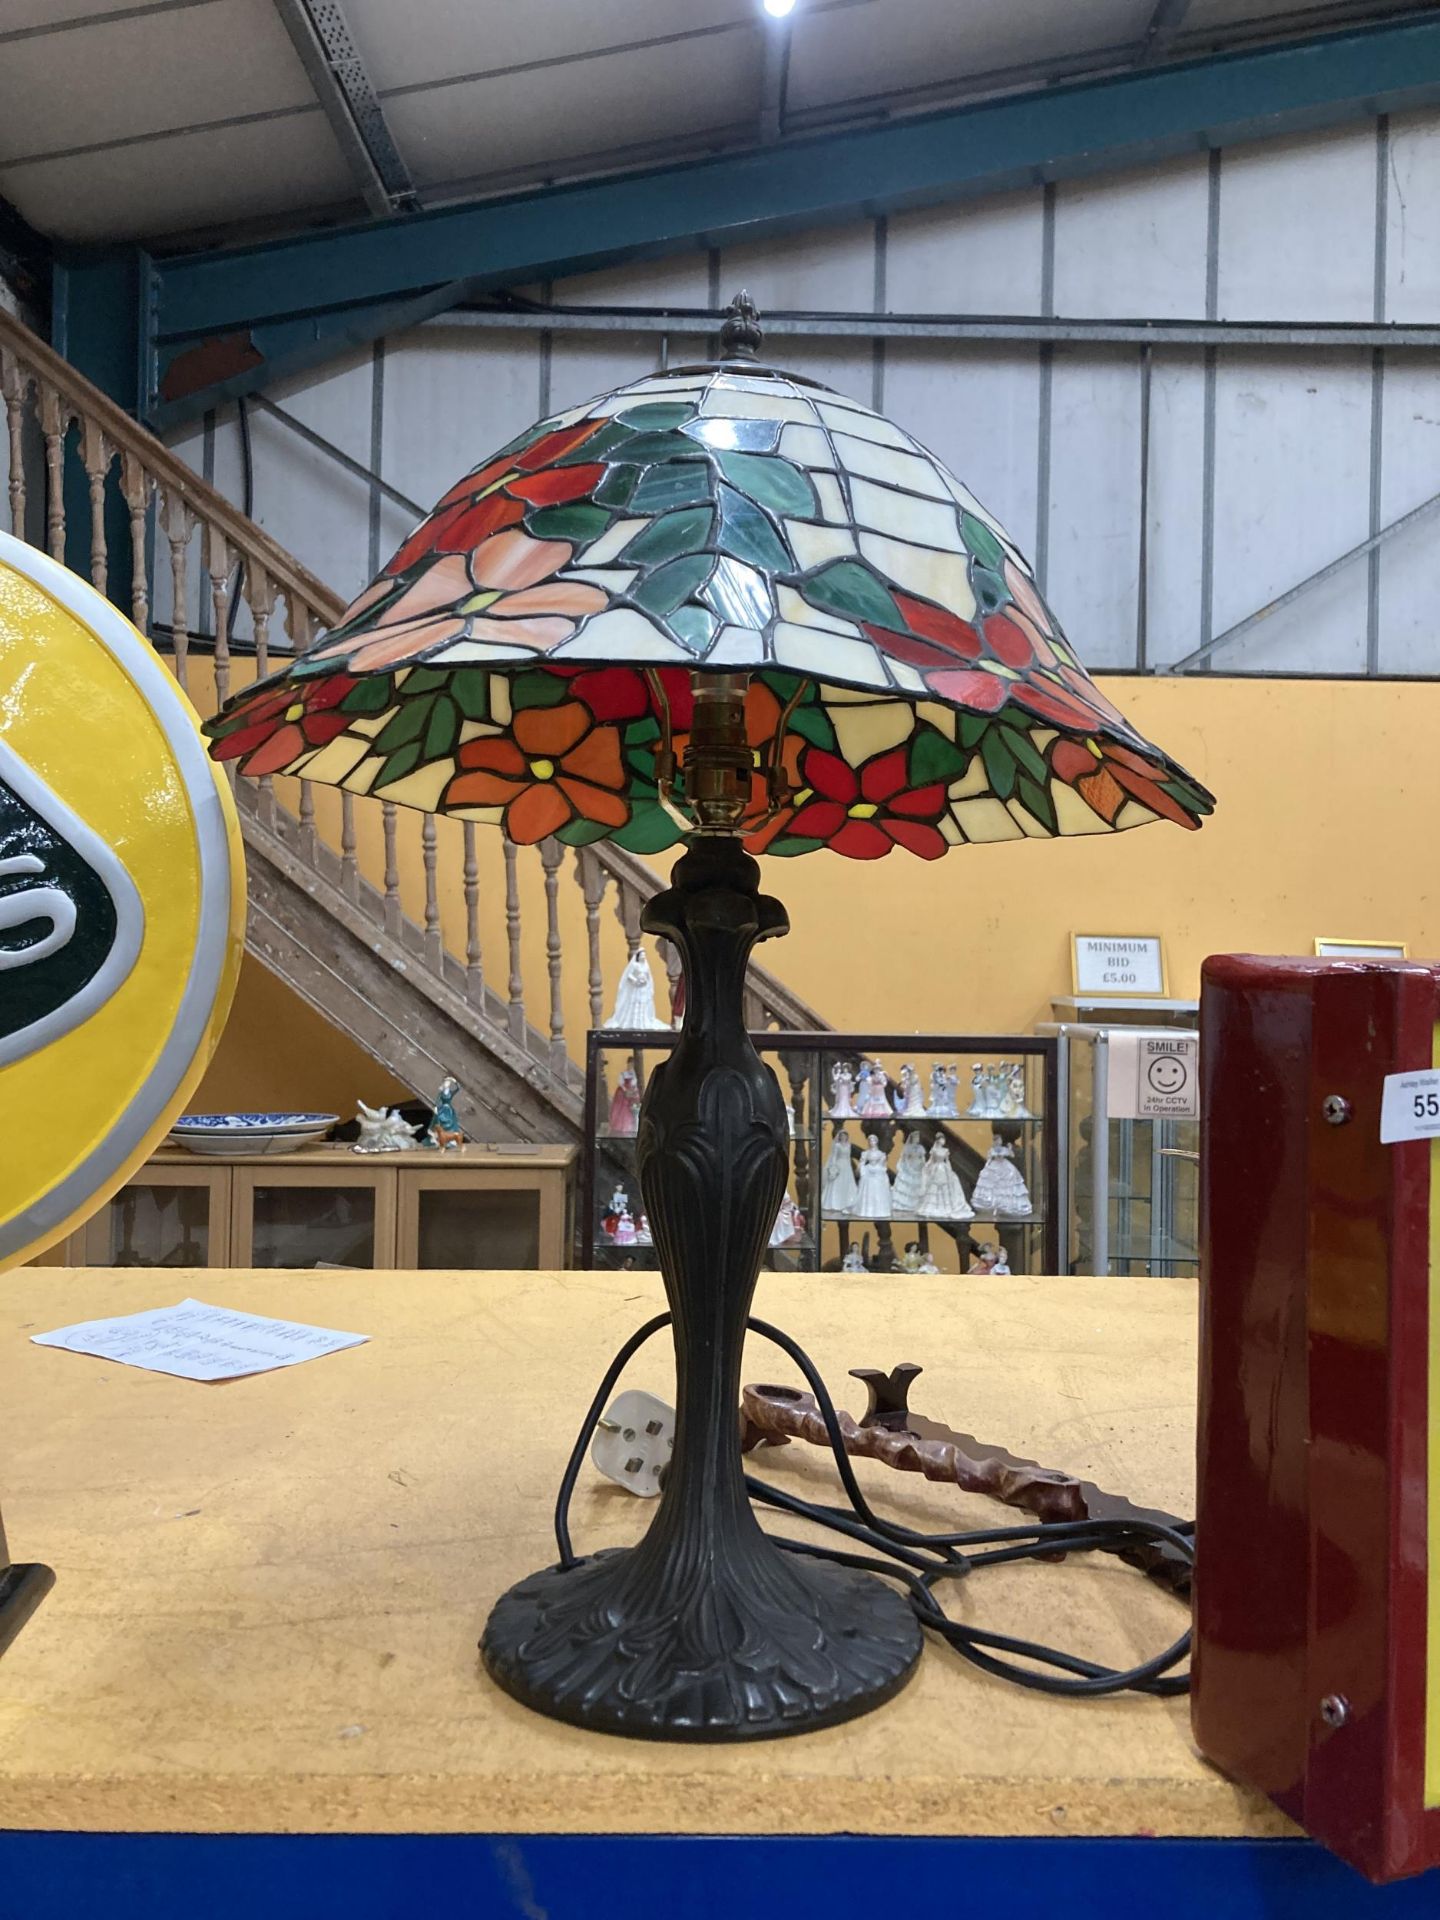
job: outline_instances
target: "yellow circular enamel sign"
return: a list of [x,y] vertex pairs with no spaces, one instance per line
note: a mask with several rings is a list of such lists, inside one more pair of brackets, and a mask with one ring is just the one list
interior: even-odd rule
[[243,940],[245,867],[230,788],[206,755],[196,717],[173,679],[137,630],[99,592],[35,549],[0,533],[0,1269],[17,1263],[76,1227],[128,1178],[164,1137],[207,1066],[233,997]]

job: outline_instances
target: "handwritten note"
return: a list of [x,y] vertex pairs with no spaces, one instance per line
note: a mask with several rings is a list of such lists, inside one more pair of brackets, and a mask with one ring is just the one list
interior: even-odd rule
[[204,1382],[225,1380],[293,1365],[366,1342],[368,1337],[212,1306],[191,1298],[177,1304],[114,1318],[92,1320],[31,1337],[32,1343],[105,1358],[140,1368]]

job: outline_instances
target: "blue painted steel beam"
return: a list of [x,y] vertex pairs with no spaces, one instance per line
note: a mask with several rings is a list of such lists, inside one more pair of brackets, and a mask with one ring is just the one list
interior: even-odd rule
[[447,281],[494,287],[776,231],[967,197],[1076,174],[1141,165],[1184,152],[1428,104],[1440,99],[1440,13],[1392,25],[1117,76],[674,167],[429,212],[402,223],[367,223],[255,246],[157,260],[159,339],[171,341],[398,296]]
[[[1106,78],[682,165],[431,211],[404,222],[365,222],[265,244],[147,259],[140,333],[148,368],[137,410],[158,428],[172,426],[235,394],[252,391],[485,290],[900,209],[963,200],[1042,181],[1142,166],[1176,154],[1327,126],[1440,101],[1439,10],[1386,25]],[[73,314],[98,292],[71,268]],[[104,330],[104,311],[87,316],[92,335]],[[113,316],[122,333],[134,325],[132,316]]]

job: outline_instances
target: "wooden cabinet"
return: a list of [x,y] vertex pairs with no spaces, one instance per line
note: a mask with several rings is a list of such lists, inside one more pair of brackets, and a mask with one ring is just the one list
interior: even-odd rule
[[396,1155],[358,1155],[343,1147],[312,1148],[268,1159],[207,1160],[176,1148],[161,1150],[88,1224],[47,1254],[45,1264],[272,1268],[295,1267],[510,1270],[563,1268],[573,1262],[573,1177],[579,1151],[572,1146],[472,1146],[447,1152],[422,1149]]

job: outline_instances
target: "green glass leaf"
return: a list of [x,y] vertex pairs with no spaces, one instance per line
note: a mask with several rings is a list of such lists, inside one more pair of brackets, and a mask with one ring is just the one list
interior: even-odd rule
[[697,655],[703,654],[711,644],[719,624],[714,615],[704,608],[693,605],[681,605],[667,616],[667,625],[678,640]]
[[874,624],[895,631],[904,631],[904,625],[893,600],[877,576],[862,562],[849,559],[833,562],[799,583],[803,597],[818,609],[846,618]]
[[362,677],[341,702],[341,711],[348,713],[377,714],[384,711],[391,704],[393,697],[391,677],[387,674]]
[[412,772],[420,763],[423,756],[419,741],[412,741],[391,755],[373,783],[371,793],[377,792]]
[[681,459],[694,459],[699,450],[691,437],[676,432],[651,432],[632,435],[625,444],[623,458],[628,462],[641,465],[649,465]]
[[978,564],[971,569],[971,583],[982,613],[994,613],[1009,601],[1010,595],[1002,576]]
[[419,741],[428,722],[432,702],[430,698],[404,699],[374,741],[374,751],[387,755],[408,742]]
[[836,737],[833,725],[823,707],[817,703],[812,704],[800,703],[792,713],[787,724],[787,731],[798,734],[812,744],[828,751],[834,751],[836,747]]
[[621,552],[620,559],[629,563],[652,564],[687,554],[708,543],[712,517],[709,508],[691,508],[660,515],[639,531]]
[[1052,834],[1058,834],[1058,822],[1048,786],[1030,779],[1022,774],[1018,783],[1018,797],[1028,812]]
[[610,837],[614,843],[636,854],[645,854],[658,852],[676,843],[680,837],[682,829],[658,804],[641,803],[635,807],[626,825],[612,832]]
[[489,675],[482,669],[471,667],[452,670],[449,683],[449,691],[465,719],[475,721],[486,720],[489,716]]
[[765,571],[778,572],[788,570],[792,564],[791,557],[772,522],[754,503],[731,487],[721,484],[717,489],[720,523],[717,543],[724,552]]
[[1017,760],[1009,748],[1003,728],[991,725],[985,732],[980,742],[982,755],[992,789],[998,798],[1005,800],[1011,797],[1015,789],[1017,777]]
[[[679,507],[699,505],[711,498],[712,475],[709,463],[702,458],[670,461],[643,471],[629,498],[629,506],[636,512],[656,513]],[[596,500],[604,498],[602,487],[595,490]]]
[[419,666],[411,669],[405,677],[403,685],[403,697],[408,700],[418,695],[438,691],[447,687],[450,676],[450,669],[436,669]]
[[1003,566],[1006,551],[992,530],[974,514],[961,510],[961,531],[963,540],[969,549],[984,566],[1000,570]]
[[567,540],[579,544],[585,544],[599,537],[610,523],[611,513],[603,507],[581,501],[543,508],[531,512],[526,519],[527,530],[538,538]]
[[694,402],[644,402],[626,409],[615,417],[623,424],[634,429],[652,432],[677,428],[692,418],[695,412]]
[[661,727],[657,718],[652,714],[644,718],[631,722],[625,730],[626,745],[635,745],[659,740],[661,733]]
[[916,786],[939,782],[947,783],[959,777],[971,760],[971,753],[963,750],[932,726],[922,726],[915,736],[910,750],[909,773],[911,784]]
[[991,717],[961,711],[958,716],[958,732],[961,745],[971,749],[982,741],[991,724]]
[[631,465],[615,464],[610,466],[605,476],[593,489],[592,498],[596,503],[615,508],[625,507],[629,501],[639,475],[639,469]]
[[648,612],[664,617],[669,615],[697,592],[707,579],[714,564],[713,556],[702,552],[674,560],[648,573],[641,582],[631,588],[629,598]]
[[554,706],[569,697],[568,682],[562,677],[540,669],[531,669],[514,675],[510,680],[512,708],[517,711],[530,708]]
[[718,462],[727,480],[743,493],[779,514],[809,517],[818,513],[818,504],[812,483],[804,470],[779,457],[726,451],[717,455]]
[[605,825],[576,817],[558,830],[555,836],[558,840],[569,845],[584,846],[606,837],[609,831]]
[[1026,723],[1017,711],[1008,709],[999,717],[1005,728],[1005,740],[1023,770],[1029,773],[1034,780],[1042,782],[1048,778],[1048,770],[1043,756],[1030,739]]
[[824,843],[817,838],[788,835],[781,835],[769,843],[765,850],[767,854],[782,857],[791,857],[819,849]]
[[448,756],[458,742],[460,723],[459,711],[451,699],[442,694],[433,698],[422,745],[423,758],[427,761]]
[[1208,811],[1209,803],[1196,789],[1177,777],[1173,776],[1159,782],[1160,789],[1183,806],[1202,813]]

